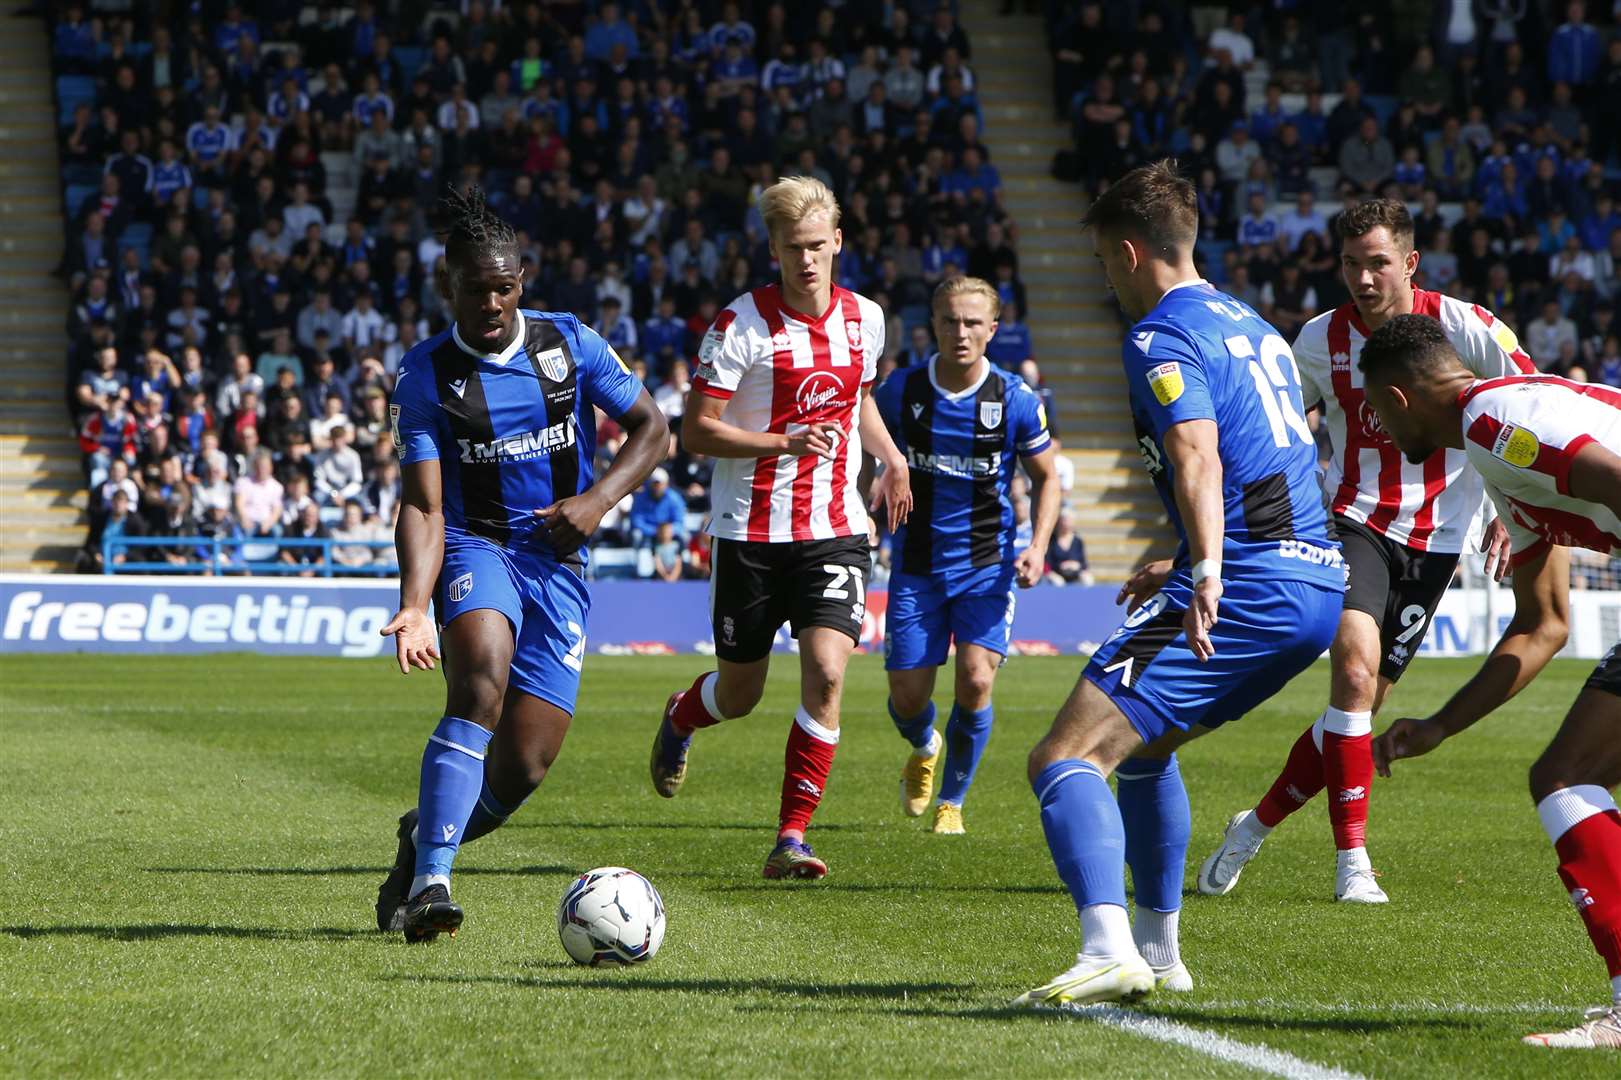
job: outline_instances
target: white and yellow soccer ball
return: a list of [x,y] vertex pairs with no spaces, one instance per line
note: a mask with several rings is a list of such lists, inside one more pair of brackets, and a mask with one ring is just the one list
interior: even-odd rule
[[642,964],[652,959],[662,944],[666,927],[665,906],[659,893],[645,877],[624,867],[600,867],[583,873],[570,884],[558,908],[558,932],[565,951],[577,963],[590,966]]

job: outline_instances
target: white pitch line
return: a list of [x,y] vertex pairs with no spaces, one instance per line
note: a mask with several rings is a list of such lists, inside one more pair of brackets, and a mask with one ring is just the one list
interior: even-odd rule
[[1182,1046],[1224,1062],[1238,1065],[1287,1080],[1365,1080],[1360,1075],[1320,1065],[1267,1046],[1248,1043],[1161,1017],[1147,1015],[1111,1005],[1059,1006],[1062,1010],[1159,1042]]

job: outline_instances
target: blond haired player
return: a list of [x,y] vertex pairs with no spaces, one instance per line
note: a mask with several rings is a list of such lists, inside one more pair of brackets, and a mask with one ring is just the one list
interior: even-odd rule
[[[1371,337],[1360,359],[1369,401],[1409,461],[1427,461],[1445,448],[1464,452],[1482,477],[1511,538],[1515,614],[1478,673],[1430,718],[1399,718],[1373,745],[1379,773],[1389,777],[1391,762],[1427,753],[1500,706],[1531,681],[1566,642],[1569,610],[1569,547],[1621,552],[1621,390],[1542,376],[1479,380],[1459,359],[1435,320],[1409,315],[1394,320]],[[1621,816],[1611,792],[1621,781],[1621,644],[1606,655],[1578,694],[1555,737],[1529,771],[1530,790],[1541,822],[1559,857],[1558,874],[1609,973],[1612,1003],[1589,1011],[1585,1021],[1568,1031],[1527,1036],[1530,1045],[1621,1051]]]
[[883,424],[869,391],[884,344],[885,315],[874,302],[833,283],[833,264],[842,244],[837,203],[829,188],[814,178],[793,176],[766,188],[759,203],[781,279],[738,297],[718,316],[703,340],[681,431],[686,449],[716,458],[709,532],[714,538],[710,605],[718,666],[669,698],[653,747],[650,770],[658,794],[673,798],[686,779],[688,752],[695,729],[749,714],[763,694],[773,641],[785,621],[799,642],[801,700],[789,728],[777,839],[763,869],[766,878],[821,878],[828,869],[803,838],[825,788],[839,737],[840,702],[848,657],[861,636],[870,561],[867,512],[856,486],[864,446],[879,462],[872,506],[883,505],[891,527],[904,522],[912,504],[907,467]]
[[[1203,862],[1197,887],[1209,896],[1229,893],[1271,829],[1326,788],[1336,854],[1335,899],[1348,903],[1385,903],[1388,897],[1377,882],[1364,845],[1373,767],[1371,752],[1372,718],[1419,648],[1437,605],[1451,580],[1483,498],[1481,482],[1460,451],[1445,451],[1419,463],[1405,462],[1364,398],[1357,358],[1368,336],[1394,317],[1414,312],[1435,317],[1464,365],[1482,379],[1535,370],[1510,330],[1482,307],[1412,286],[1419,260],[1410,214],[1399,200],[1372,200],[1345,209],[1335,224],[1342,243],[1341,272],[1353,300],[1313,319],[1302,328],[1293,347],[1306,403],[1320,402],[1333,451],[1326,484],[1349,576],[1344,609],[1330,653],[1332,667],[1328,707],[1295,741],[1282,771],[1259,803],[1231,818],[1221,846]],[[1487,569],[1496,561],[1500,574],[1506,535],[1495,525],[1488,530]]]

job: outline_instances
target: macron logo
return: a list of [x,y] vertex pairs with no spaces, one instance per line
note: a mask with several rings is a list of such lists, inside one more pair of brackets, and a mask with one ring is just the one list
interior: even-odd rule
[[441,830],[443,835],[443,842],[448,843],[457,830],[457,825],[447,823],[441,826]]
[[465,393],[467,381],[466,378],[450,381],[448,385],[453,392],[460,398],[465,398]]
[[913,404],[911,407],[914,418],[919,418],[924,407],[922,404]]
[[1155,332],[1151,331],[1144,331],[1134,335],[1133,339],[1134,343],[1139,350],[1145,354],[1149,351],[1150,344]]

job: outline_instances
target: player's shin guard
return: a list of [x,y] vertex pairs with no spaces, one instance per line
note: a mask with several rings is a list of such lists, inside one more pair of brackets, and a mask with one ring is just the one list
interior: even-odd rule
[[917,751],[926,752],[933,740],[933,727],[936,717],[936,708],[932,701],[928,702],[924,710],[914,717],[908,718],[902,717],[896,710],[892,699],[888,699],[887,704],[889,715],[897,730]]
[[1323,767],[1323,782],[1329,795],[1329,815],[1337,851],[1348,851],[1364,847],[1368,806],[1374,769],[1371,748],[1371,711],[1345,711],[1330,707],[1323,715],[1321,752]]
[[1556,790],[1537,804],[1538,815],[1560,858],[1558,872],[1599,954],[1603,957],[1611,980],[1621,979],[1621,813],[1609,792],[1595,784]]
[[[1050,764],[1035,778],[1032,786],[1040,804],[1042,825],[1057,872],[1071,894],[1083,924],[1085,954],[1109,956],[1121,952],[1135,952],[1125,914],[1125,836],[1120,812],[1103,774],[1095,765],[1076,759],[1065,759]],[[1119,940],[1121,927],[1124,931],[1124,941]]]
[[1178,926],[1186,853],[1191,837],[1191,811],[1175,754],[1163,760],[1129,759],[1116,772],[1119,808],[1124,828],[1126,861],[1130,865],[1137,910],[1132,934],[1144,959],[1157,970],[1179,963]]
[[1323,719],[1319,718],[1297,739],[1290,752],[1284,768],[1260,802],[1256,804],[1254,815],[1259,824],[1270,830],[1290,814],[1311,800],[1324,786],[1321,746]]
[[787,739],[779,819],[779,835],[794,832],[804,834],[823,795],[839,739],[840,730],[825,728],[802,707],[797,711]]
[[718,672],[712,671],[699,675],[676,704],[671,720],[678,733],[684,735],[698,728],[713,726],[726,718],[721,714],[715,698],[715,686],[718,680]]
[[961,806],[990,737],[993,720],[993,710],[990,706],[978,711],[967,710],[954,703],[945,731],[946,754],[944,772],[938,797],[939,801]]
[[1175,753],[1165,760],[1129,759],[1117,771],[1119,809],[1124,828],[1126,861],[1130,864],[1137,907],[1162,912],[1180,909],[1186,852],[1191,838],[1191,811]]
[[484,757],[492,732],[470,721],[448,716],[442,718],[427,743],[421,765],[415,875],[409,895],[414,896],[429,884],[448,884],[451,867],[483,783]]
[[[461,842],[466,843],[488,834],[501,826],[522,805],[523,799],[510,806],[503,802],[492,792],[486,774]],[[524,799],[530,794],[526,791]]]

